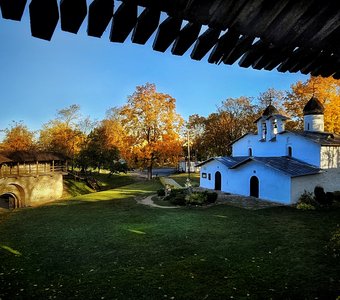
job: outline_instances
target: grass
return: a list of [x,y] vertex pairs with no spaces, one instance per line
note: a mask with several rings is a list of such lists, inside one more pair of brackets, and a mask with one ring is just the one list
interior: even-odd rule
[[[131,184],[137,181],[132,175],[126,174],[113,174],[111,175],[103,173],[97,174],[99,173],[93,173],[92,175],[98,182],[102,190],[114,189],[115,188]],[[63,198],[73,197],[86,194],[96,192],[88,186],[84,181],[73,180],[69,178],[64,180],[64,189]]]
[[[188,174],[186,173],[179,173],[181,174],[176,174],[169,176],[169,177],[173,179],[182,186],[184,187],[187,179],[188,178]],[[190,173],[190,179],[191,181],[193,186],[199,186],[199,181],[200,177],[199,173]]]
[[330,255],[326,247],[333,231],[340,226],[340,210],[322,211],[301,211],[288,207],[278,207],[254,211],[224,205],[202,208],[159,209],[137,204],[133,197],[140,197],[157,190],[160,186],[158,180],[124,186],[113,190],[90,194],[34,208],[21,209],[13,212],[0,214],[0,299],[206,299],[315,299],[336,299],[340,294],[340,260]]

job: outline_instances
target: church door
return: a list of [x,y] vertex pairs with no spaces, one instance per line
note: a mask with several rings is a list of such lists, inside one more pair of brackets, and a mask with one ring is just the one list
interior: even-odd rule
[[252,176],[250,180],[250,196],[252,196],[258,198],[259,196],[259,181],[257,177],[256,176]]
[[221,174],[218,170],[215,174],[215,190],[221,190],[221,183],[222,179],[221,178]]

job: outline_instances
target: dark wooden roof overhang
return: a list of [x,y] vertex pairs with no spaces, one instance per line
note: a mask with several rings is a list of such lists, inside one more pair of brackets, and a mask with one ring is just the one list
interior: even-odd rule
[[[88,13],[87,33],[91,36],[100,37],[109,26],[110,32],[110,41],[123,43],[131,32],[132,43],[145,44],[157,29],[153,44],[153,50],[164,52],[172,45],[171,54],[182,55],[190,51],[191,59],[200,60],[210,51],[208,62],[218,64],[233,64],[237,62],[241,67],[271,70],[275,68],[281,72],[299,72],[316,76],[333,77],[340,80],[340,1],[322,0],[164,0],[93,0],[88,8],[85,0],[31,0],[29,6],[32,36],[48,40],[51,39],[59,19],[61,20],[61,29],[76,34]],[[2,16],[6,19],[21,20],[27,0],[0,0]],[[167,19],[160,17],[162,12],[166,14]]]

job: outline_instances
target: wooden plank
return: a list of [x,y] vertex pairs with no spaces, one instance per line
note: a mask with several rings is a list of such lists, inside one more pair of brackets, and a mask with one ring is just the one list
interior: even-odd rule
[[107,27],[113,16],[114,0],[94,0],[89,7],[88,21],[87,34],[90,36],[97,37],[101,37]]
[[59,19],[58,6],[56,0],[32,0],[29,6],[29,10],[32,36],[46,40],[51,40],[53,34]]
[[313,49],[304,48],[303,51],[302,57],[299,57],[296,61],[295,59],[295,64],[294,64],[290,67],[288,71],[292,73],[300,71],[300,70],[308,65],[311,61],[315,59],[315,58],[318,54],[318,51],[312,50]]
[[111,28],[110,37],[110,42],[116,42],[123,43],[137,23],[137,7],[136,3],[132,2],[126,2],[121,5],[114,14]]
[[282,47],[277,47],[272,44],[269,44],[267,48],[259,59],[252,64],[252,67],[259,70],[265,68],[265,67],[269,68],[270,67],[274,68],[277,64],[279,64],[282,59],[282,53],[285,49],[280,48]]
[[250,49],[254,40],[254,37],[244,36],[242,36],[239,40],[237,44],[232,50],[229,54],[224,54],[222,59],[224,64],[228,64],[230,65],[237,61],[244,53]]
[[20,21],[22,17],[27,1],[28,0],[0,0],[0,4],[2,16],[5,19],[9,19],[13,20]]
[[312,72],[317,69],[320,65],[321,64],[326,60],[328,55],[322,52],[319,52],[316,57],[312,60],[310,62],[307,66],[304,67],[300,70],[302,74],[308,74]]
[[132,37],[132,42],[134,43],[141,44],[145,44],[147,41],[157,28],[159,23],[160,17],[160,11],[155,9],[147,8],[141,13],[141,14],[138,18],[137,23],[133,32]]
[[240,32],[243,32],[251,36],[256,36],[258,37],[262,35],[268,27],[270,27],[272,22],[277,18],[288,4],[290,0],[273,1],[261,0],[253,0],[245,3],[245,4],[240,10],[237,16],[234,20],[230,25],[231,26]]
[[296,34],[291,33],[295,25],[298,21],[313,3],[313,1],[306,0],[298,1],[294,0],[290,0],[280,14],[274,19],[261,36],[265,40],[267,40],[274,44],[278,46],[292,45],[292,41],[296,38]]
[[219,40],[213,49],[208,59],[208,62],[217,64],[221,62],[221,59],[225,56],[229,55],[229,54],[233,49],[236,45],[238,43],[240,34],[237,32],[233,30],[228,30]]
[[251,65],[261,57],[262,57],[264,53],[268,48],[268,44],[261,40],[258,40],[258,41],[254,43],[250,49],[243,55],[239,63],[239,66],[246,68],[250,67]]
[[158,29],[153,45],[153,49],[156,51],[165,52],[167,49],[171,44],[177,37],[180,31],[182,20],[180,19],[175,18],[171,17],[169,17],[161,23]]
[[301,48],[298,48],[276,69],[280,72],[286,72],[291,69],[304,57],[305,53],[305,51]]
[[319,61],[319,65],[316,67],[314,69],[311,73],[312,76],[321,76],[325,77],[325,74],[329,76],[333,74],[339,70],[339,58],[333,55],[328,53],[323,53],[325,54],[322,60],[323,61]]
[[172,54],[181,56],[182,55],[186,52],[197,39],[198,36],[200,32],[201,26],[200,24],[188,23],[180,32],[171,50]]
[[336,72],[334,75],[333,73],[333,78],[338,80],[339,78],[340,80],[340,71]]
[[208,28],[198,39],[195,44],[194,48],[191,54],[191,58],[195,60],[201,60],[216,43],[218,40],[221,31],[216,29]]
[[274,69],[275,68],[283,62],[287,56],[291,55],[294,49],[294,47],[289,47],[281,48],[283,47],[278,47],[277,50],[276,55],[275,55],[269,59],[269,61],[264,65],[264,69],[269,71]]
[[76,34],[78,34],[77,33],[87,14],[87,5],[86,0],[61,0],[60,5],[60,11],[61,29],[64,31],[70,32]]

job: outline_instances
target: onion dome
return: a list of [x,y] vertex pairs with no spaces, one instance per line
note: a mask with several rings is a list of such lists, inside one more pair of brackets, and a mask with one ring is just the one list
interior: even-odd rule
[[268,105],[266,109],[264,110],[262,115],[265,116],[270,116],[275,114],[279,114],[278,110],[272,105],[270,105],[272,104]]
[[307,103],[304,108],[303,110],[303,114],[306,115],[323,115],[324,113],[324,108],[322,104],[317,98],[313,96]]

